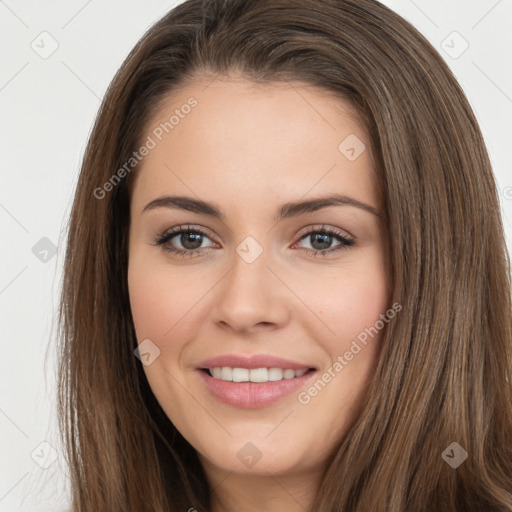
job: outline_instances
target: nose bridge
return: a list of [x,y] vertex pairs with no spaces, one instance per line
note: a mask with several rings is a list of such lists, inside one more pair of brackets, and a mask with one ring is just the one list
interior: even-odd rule
[[221,284],[216,300],[215,315],[217,321],[222,321],[236,329],[248,329],[260,323],[281,324],[287,317],[288,308],[283,294],[282,285],[279,281],[267,267],[272,265],[270,249],[264,247],[254,237],[248,236],[236,247],[231,262],[231,269]]

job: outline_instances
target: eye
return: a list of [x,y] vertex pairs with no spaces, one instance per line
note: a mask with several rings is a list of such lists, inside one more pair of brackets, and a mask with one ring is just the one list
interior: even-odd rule
[[[158,236],[154,243],[157,246],[162,246],[167,251],[180,256],[192,256],[196,254],[207,247],[201,247],[204,240],[204,238],[209,238],[206,232],[200,229],[189,226],[177,226],[170,229]],[[172,243],[181,245],[181,247],[174,247]],[[176,241],[171,243],[174,238]]]
[[[213,247],[213,245],[206,246],[202,246],[205,239],[210,239],[209,235],[203,230],[189,226],[176,226],[159,235],[154,242],[154,245],[163,247],[166,251],[181,257],[191,257],[196,255],[206,249]],[[343,249],[347,249],[355,245],[355,239],[348,237],[345,233],[333,228],[322,226],[316,229],[312,229],[302,234],[299,243],[304,241],[309,242],[310,247],[299,247],[299,249],[315,256],[319,255],[323,256]],[[340,243],[331,247],[336,240]]]
[[[342,232],[333,228],[322,226],[321,228],[311,230],[302,235],[300,241],[308,241],[310,246],[301,249],[316,255],[318,254],[323,255],[335,252],[340,250],[349,248],[355,245],[355,240],[347,236]],[[339,244],[333,247],[330,247],[335,240],[339,240]]]

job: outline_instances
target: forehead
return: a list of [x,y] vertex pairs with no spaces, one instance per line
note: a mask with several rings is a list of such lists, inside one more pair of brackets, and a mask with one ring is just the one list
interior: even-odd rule
[[181,191],[207,197],[215,194],[224,199],[232,194],[236,197],[243,191],[245,198],[282,197],[329,192],[351,193],[361,199],[378,204],[370,141],[356,112],[350,103],[331,92],[301,82],[289,82],[262,84],[239,78],[193,81],[166,97],[146,125],[143,141],[152,140],[151,149],[137,167],[133,200],[138,201],[154,199],[154,195]]

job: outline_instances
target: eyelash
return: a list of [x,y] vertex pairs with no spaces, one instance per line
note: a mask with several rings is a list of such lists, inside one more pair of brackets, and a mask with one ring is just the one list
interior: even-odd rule
[[[201,235],[205,237],[210,238],[208,234],[199,228],[193,228],[190,226],[176,226],[164,232],[157,237],[153,245],[158,246],[163,246],[164,250],[180,257],[192,257],[206,248],[184,250],[164,245],[169,241],[179,235],[185,233],[193,233]],[[339,231],[332,228],[322,226],[320,229],[313,229],[301,235],[299,242],[314,234],[325,234],[330,235],[338,239],[342,243],[338,246],[330,249],[318,250],[303,248],[299,249],[308,253],[313,253],[313,256],[319,255],[323,256],[340,250],[352,248],[355,244],[355,240],[345,237]]]

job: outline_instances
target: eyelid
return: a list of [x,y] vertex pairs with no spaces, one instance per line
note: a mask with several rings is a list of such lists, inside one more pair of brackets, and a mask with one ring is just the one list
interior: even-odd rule
[[301,229],[296,236],[302,239],[303,235],[310,234],[313,230],[313,232],[320,231],[326,231],[336,235],[344,237],[351,240],[356,240],[356,237],[346,230],[338,227],[333,227],[329,225],[323,224],[312,224],[314,225],[309,225]]
[[164,238],[172,238],[183,232],[191,231],[200,233],[207,237],[214,242],[216,237],[212,235],[209,229],[199,225],[184,224],[180,224],[156,233],[154,237],[155,240],[160,240]]

